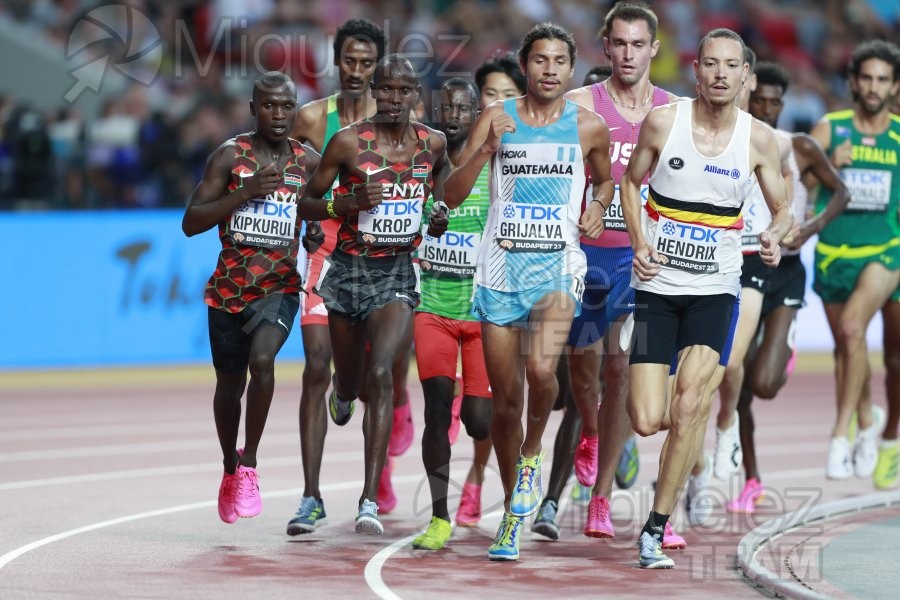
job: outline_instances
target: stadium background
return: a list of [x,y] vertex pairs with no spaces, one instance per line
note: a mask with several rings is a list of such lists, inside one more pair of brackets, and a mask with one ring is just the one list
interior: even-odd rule
[[[550,19],[574,31],[579,49],[576,82],[592,66],[607,61],[595,37],[610,2],[551,0],[370,1],[288,0],[143,1],[101,4],[76,0],[6,0],[0,6],[0,233],[7,262],[1,305],[4,322],[0,369],[202,362],[209,357],[202,289],[215,263],[218,242],[214,231],[188,240],[179,229],[183,208],[210,152],[225,139],[250,127],[246,101],[252,80],[265,69],[285,70],[299,83],[301,103],[328,94],[336,86],[330,45],[335,28],[348,18],[367,17],[385,29],[391,50],[411,55],[421,71],[426,119],[432,92],[446,76],[470,75],[480,62],[498,50],[515,49],[522,34],[534,23]],[[739,31],[761,59],[777,60],[789,68],[793,78],[779,126],[790,131],[806,131],[827,111],[849,106],[844,68],[850,51],[862,38],[900,38],[900,0],[690,0],[649,2],[660,16],[661,50],[651,69],[651,81],[680,94],[692,95],[690,67],[700,35],[712,27],[727,26]],[[818,297],[808,291],[808,307],[800,313],[798,336],[801,350],[829,351],[833,345]],[[280,357],[303,357],[297,327]],[[882,345],[879,317],[869,330],[870,348]],[[809,266],[812,246],[808,244],[803,255]]]

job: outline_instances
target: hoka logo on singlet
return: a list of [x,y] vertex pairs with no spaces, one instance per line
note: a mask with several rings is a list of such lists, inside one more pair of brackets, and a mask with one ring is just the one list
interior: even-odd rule
[[733,179],[740,179],[740,171],[737,169],[731,169],[731,170],[719,168],[714,165],[706,165],[704,168],[704,172],[713,173],[719,175],[724,175],[729,176]]
[[505,159],[523,158],[527,158],[527,152],[524,150],[502,150],[501,153],[501,157]]

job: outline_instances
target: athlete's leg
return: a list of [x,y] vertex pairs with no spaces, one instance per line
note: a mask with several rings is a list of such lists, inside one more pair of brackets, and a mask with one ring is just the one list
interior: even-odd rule
[[898,426],[900,426],[900,301],[891,299],[882,307],[883,325],[884,364],[886,372],[886,391],[888,411],[886,422],[882,437],[886,440],[896,440],[898,436]]
[[243,466],[255,468],[257,460],[256,455],[274,393],[274,362],[277,354],[286,339],[285,334],[278,326],[263,322],[253,331],[249,357],[249,380],[247,388],[247,407],[245,419],[245,446],[240,461]]
[[532,310],[530,316],[528,343],[528,354],[526,358],[526,375],[528,382],[528,409],[525,435],[520,454],[526,457],[533,457],[540,453],[542,446],[541,441],[547,420],[559,391],[556,370],[560,355],[564,349],[574,313],[576,309],[576,301],[569,293],[560,291],[551,293],[543,297]]
[[302,378],[302,387],[299,411],[299,419],[304,482],[303,497],[312,496],[320,500],[319,478],[328,421],[324,395],[331,380],[331,343],[328,328],[325,324],[301,325],[305,363]]
[[363,423],[365,446],[365,481],[360,501],[375,498],[381,473],[384,466],[393,418],[393,386],[392,367],[407,333],[408,323],[412,318],[412,308],[404,302],[392,302],[370,312],[364,323],[366,335],[370,348],[367,358],[367,369],[364,382],[367,402]]
[[896,289],[900,278],[900,271],[888,271],[881,263],[868,263],[861,273],[853,292],[841,311],[841,305],[826,304],[826,310],[835,339],[837,358],[843,371],[843,380],[838,390],[838,417],[832,431],[832,437],[846,437],[850,420],[853,410],[857,411],[860,429],[865,429],[872,424],[871,402],[861,396],[869,370],[866,337],[866,331],[876,311],[880,309]]
[[493,414],[491,424],[491,436],[497,457],[499,471],[504,493],[504,504],[508,512],[510,498],[516,477],[515,468],[521,449],[524,433],[522,428],[521,419],[524,403],[525,362],[522,356],[523,330],[512,326],[499,326],[485,321],[482,325],[482,337],[487,371],[493,394]]
[[575,450],[582,430],[582,421],[580,413],[574,402],[569,383],[569,358],[565,355],[561,355],[557,370],[557,377],[559,384],[558,397],[555,406],[561,399],[563,406],[563,416],[555,437],[549,484],[545,490],[545,500],[559,501],[573,468]]
[[449,521],[447,502],[451,448],[447,434],[450,424],[454,382],[453,378],[438,376],[423,380],[422,384],[425,401],[425,424],[422,440],[422,458],[428,480],[432,501],[433,516]]
[[717,428],[721,431],[728,429],[733,423],[740,389],[744,376],[743,362],[751,342],[756,333],[759,322],[763,298],[763,294],[753,288],[743,287],[741,291],[740,312],[732,350],[720,389],[720,407],[717,417]]
[[621,330],[627,318],[626,314],[611,323],[605,339],[605,350],[606,354],[602,369],[603,386],[603,397],[597,419],[599,436],[601,441],[598,456],[598,474],[592,495],[600,495],[609,498],[612,492],[612,487],[619,458],[626,441],[633,434],[627,408],[629,385],[628,351],[621,348],[620,343]]
[[213,401],[213,411],[217,434],[223,457],[223,464],[226,472],[233,473],[238,462],[238,457],[235,451],[239,432],[241,412],[241,401],[247,381],[246,368],[240,372],[228,372],[216,369],[216,384]]
[[797,307],[781,305],[772,310],[764,319],[765,325],[761,344],[752,363],[752,367],[747,376],[749,387],[756,396],[765,399],[773,399],[787,380],[787,365],[793,351],[793,340],[790,339],[798,310]]

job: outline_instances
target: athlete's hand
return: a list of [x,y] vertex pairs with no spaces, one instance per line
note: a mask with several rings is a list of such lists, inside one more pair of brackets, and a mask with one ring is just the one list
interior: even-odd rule
[[795,221],[789,233],[781,240],[780,245],[785,248],[793,250],[799,249],[806,241],[813,232],[810,230],[805,230]]
[[661,260],[656,250],[650,246],[644,245],[634,251],[633,261],[633,268],[634,272],[641,281],[649,281],[659,273]]
[[580,219],[578,227],[581,234],[590,239],[596,239],[600,236],[604,229],[604,209],[599,201],[590,201]]
[[335,212],[342,215],[349,214],[354,214],[368,210],[382,203],[384,186],[381,182],[373,181],[369,181],[363,184],[357,184],[353,186],[352,193],[341,195],[339,199],[335,201],[336,206],[340,201],[341,209],[335,208]]
[[846,138],[843,142],[835,147],[831,157],[831,161],[835,168],[841,168],[852,164],[852,145],[850,139]]
[[307,221],[307,225],[305,234],[302,240],[302,244],[307,253],[310,254],[314,254],[325,241],[325,234],[318,221]]
[[504,112],[493,117],[490,126],[487,138],[482,146],[485,152],[493,154],[494,152],[498,151],[501,143],[503,133],[514,133],[516,130],[515,122],[511,116]]
[[764,231],[759,234],[760,250],[760,258],[766,265],[774,268],[779,265],[781,256],[781,249],[779,244],[774,241],[769,231]]
[[274,162],[260,169],[251,177],[244,179],[244,186],[251,195],[252,198],[257,198],[264,197],[275,192],[278,186],[280,179],[280,174],[276,171]]
[[437,238],[441,237],[447,231],[449,224],[449,210],[446,204],[442,202],[435,202],[432,208],[432,211],[429,217],[429,226],[427,230],[427,234],[432,237]]

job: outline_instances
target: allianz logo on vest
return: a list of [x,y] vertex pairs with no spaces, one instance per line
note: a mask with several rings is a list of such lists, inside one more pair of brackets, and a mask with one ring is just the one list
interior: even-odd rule
[[713,174],[729,176],[733,179],[740,179],[740,171],[737,169],[731,169],[731,170],[719,168],[714,165],[709,164],[704,167],[704,172],[713,173]]

